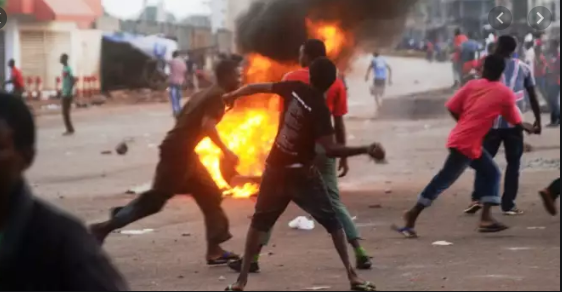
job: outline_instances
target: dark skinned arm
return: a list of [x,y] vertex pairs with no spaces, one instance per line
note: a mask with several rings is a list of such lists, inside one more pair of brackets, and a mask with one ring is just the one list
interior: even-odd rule
[[235,91],[228,93],[223,96],[225,103],[230,104],[234,102],[237,99],[241,97],[253,95],[263,93],[272,93],[273,87],[273,83],[258,83],[254,84],[250,84],[242,87]]
[[229,163],[236,164],[238,163],[238,158],[225,144],[222,140],[216,128],[218,121],[214,118],[207,115],[203,118],[202,128],[205,134],[222,152],[225,158]]
[[344,145],[339,144],[335,142],[335,135],[328,135],[317,139],[317,143],[323,147],[325,151],[327,156],[331,158],[344,158],[362,155],[369,154],[369,146],[355,147],[348,147]]
[[[344,120],[343,116],[334,116],[333,118],[334,122],[335,134],[336,143],[342,145],[347,145],[346,136],[346,129]],[[340,161],[339,171],[341,171],[339,177],[344,177],[348,174],[349,170],[349,166],[347,160],[347,158],[342,158]]]
[[531,105],[533,113],[534,113],[535,119],[536,134],[540,134],[542,131],[542,121],[541,114],[540,105],[536,91],[535,86],[526,86],[526,91],[528,92]]
[[374,67],[372,63],[371,63],[367,70],[365,78],[366,81],[368,81],[370,77],[372,70],[373,72]]

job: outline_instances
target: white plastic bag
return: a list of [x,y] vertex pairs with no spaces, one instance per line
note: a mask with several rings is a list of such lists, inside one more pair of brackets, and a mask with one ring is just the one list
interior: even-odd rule
[[315,225],[314,221],[311,220],[304,216],[300,216],[289,222],[288,226],[293,229],[309,231],[314,229]]

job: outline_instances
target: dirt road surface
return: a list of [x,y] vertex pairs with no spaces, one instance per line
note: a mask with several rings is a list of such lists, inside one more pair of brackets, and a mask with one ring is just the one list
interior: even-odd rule
[[[519,206],[527,212],[525,216],[514,218],[499,217],[513,228],[500,235],[481,235],[476,232],[477,218],[462,215],[461,211],[469,203],[473,174],[469,171],[422,216],[418,230],[422,237],[415,241],[403,239],[388,228],[393,223],[399,223],[402,212],[414,203],[417,195],[441,165],[447,153],[444,147],[447,135],[453,124],[441,108],[446,95],[434,93],[395,98],[400,95],[447,87],[452,83],[449,64],[428,64],[422,60],[393,58],[388,61],[394,69],[395,85],[389,89],[389,98],[382,110],[385,114],[376,120],[371,119],[374,107],[363,77],[369,58],[359,59],[355,71],[348,75],[351,91],[348,124],[350,145],[380,140],[389,152],[389,165],[375,165],[363,158],[352,159],[352,172],[341,183],[343,200],[353,214],[365,240],[364,244],[374,257],[375,269],[360,274],[365,278],[374,282],[383,290],[560,290],[560,218],[546,215],[536,195],[538,190],[560,175],[560,130],[546,130],[542,136],[527,138],[537,151],[525,155],[521,183]],[[160,140],[172,124],[171,112],[167,104],[108,108],[102,107],[77,112],[75,119],[78,132],[74,137],[62,137],[63,126],[57,115],[39,117],[39,158],[27,177],[38,195],[89,222],[106,219],[109,207],[129,202],[133,197],[124,193],[129,187],[149,182],[153,174]],[[224,267],[211,268],[205,267],[203,218],[193,200],[187,197],[178,197],[171,201],[162,213],[132,225],[130,229],[154,228],[152,233],[134,236],[115,234],[108,239],[106,249],[135,290],[221,290],[237,276]],[[276,226],[272,245],[266,248],[262,257],[262,273],[251,277],[248,290],[302,290],[313,287],[327,287],[331,290],[345,290],[349,288],[343,271],[326,233],[320,227],[308,232],[290,230],[286,223],[304,213],[292,206]],[[233,240],[224,246],[241,253],[253,205],[253,201],[227,199],[224,206],[231,220]],[[102,155],[103,150],[111,150],[125,138],[135,139],[127,156]],[[443,247],[431,246],[435,241],[448,241],[454,245]],[[419,118],[416,110],[423,107],[432,113]],[[497,161],[505,167],[501,153]]]

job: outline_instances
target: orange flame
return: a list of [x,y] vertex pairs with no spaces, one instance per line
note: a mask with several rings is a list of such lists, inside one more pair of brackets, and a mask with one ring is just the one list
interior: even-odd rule
[[339,22],[314,22],[307,18],[307,28],[309,36],[324,41],[328,56],[333,60],[340,58],[345,52],[345,50],[353,46],[353,37],[351,33],[342,28]]
[[[252,96],[238,101],[234,110],[228,112],[218,126],[218,130],[222,139],[231,150],[239,156],[240,160],[237,170],[243,176],[262,176],[265,162],[277,133],[279,121],[279,98],[273,95]],[[231,186],[222,176],[220,169],[221,151],[207,137],[196,148],[196,152],[218,186],[224,190],[224,195],[236,198],[247,198],[257,193],[260,185],[252,183],[247,183],[241,186]],[[277,82],[281,80],[285,74],[299,68],[298,64],[283,64],[258,54],[247,55],[248,64],[244,71],[244,83]],[[343,52],[349,37],[337,23],[316,23],[307,21],[310,36],[325,41],[330,58],[337,58]]]

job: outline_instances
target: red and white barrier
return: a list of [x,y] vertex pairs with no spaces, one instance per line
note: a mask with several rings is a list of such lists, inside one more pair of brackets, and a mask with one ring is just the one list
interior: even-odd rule
[[[24,77],[25,87],[24,97],[29,100],[45,100],[57,96],[61,96],[62,90],[62,77],[58,76],[55,80],[55,88],[45,88],[43,80],[40,76],[28,76]],[[88,99],[100,94],[100,83],[97,76],[78,76],[75,81],[75,96],[79,98],[84,98]]]

